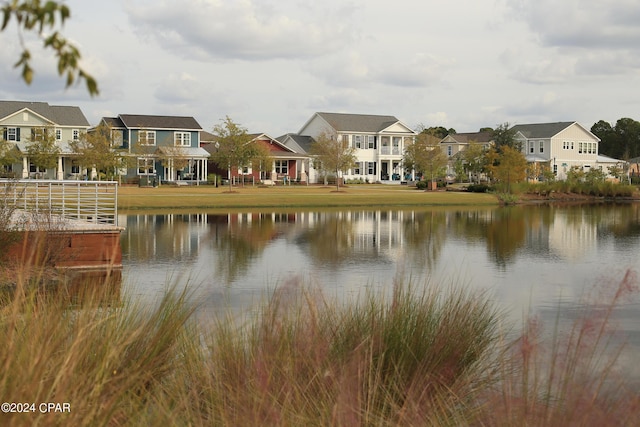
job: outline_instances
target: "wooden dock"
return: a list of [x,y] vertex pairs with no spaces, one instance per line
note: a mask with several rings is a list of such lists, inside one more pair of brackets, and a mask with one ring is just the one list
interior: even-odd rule
[[36,265],[42,263],[59,269],[96,270],[112,271],[122,269],[122,256],[120,242],[120,235],[123,229],[117,225],[117,182],[56,181],[22,180],[18,181],[0,181],[0,191],[4,191],[2,201],[5,211],[10,210],[9,230],[20,233],[19,240],[8,248],[8,256],[22,264]]

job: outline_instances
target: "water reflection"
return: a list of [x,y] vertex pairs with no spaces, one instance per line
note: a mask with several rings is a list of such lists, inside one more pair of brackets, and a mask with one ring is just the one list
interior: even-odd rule
[[170,271],[187,270],[191,276],[198,275],[207,286],[246,289],[262,289],[288,275],[310,273],[330,281],[337,287],[358,286],[370,280],[390,280],[399,270],[414,276],[451,277],[462,272],[469,277],[486,279],[485,285],[510,279],[515,283],[534,284],[546,279],[552,283],[575,283],[585,271],[581,266],[597,264],[602,267],[599,272],[621,268],[636,267],[640,232],[639,204],[624,204],[615,206],[522,206],[498,208],[398,210],[373,210],[329,212],[248,213],[172,215],[127,215],[119,220],[127,227],[121,238],[125,269],[130,274],[141,273],[146,286],[165,285]]

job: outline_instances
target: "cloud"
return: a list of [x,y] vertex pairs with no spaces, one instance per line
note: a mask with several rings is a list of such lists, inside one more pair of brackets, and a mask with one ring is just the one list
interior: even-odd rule
[[297,10],[294,4],[279,2],[277,7],[257,0],[210,1],[200,0],[187,0],[176,2],[166,1],[145,3],[138,2],[126,7],[130,22],[139,36],[156,41],[163,48],[181,56],[203,61],[221,59],[266,60],[316,57],[338,50],[353,37],[353,32],[343,11],[323,9],[320,2],[317,6],[307,6],[308,10]]

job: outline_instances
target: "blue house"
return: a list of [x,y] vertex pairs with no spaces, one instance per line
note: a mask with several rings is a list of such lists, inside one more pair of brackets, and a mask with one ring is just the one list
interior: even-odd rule
[[116,117],[103,117],[100,122],[111,129],[114,148],[123,149],[132,161],[124,174],[127,181],[143,181],[147,182],[151,179],[157,179],[164,182],[172,182],[185,181],[197,183],[207,179],[207,160],[209,153],[200,146],[200,133],[203,129],[193,117],[121,114]]

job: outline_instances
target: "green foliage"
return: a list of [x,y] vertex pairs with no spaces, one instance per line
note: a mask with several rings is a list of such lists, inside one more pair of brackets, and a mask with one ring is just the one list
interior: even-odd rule
[[[256,144],[252,142],[251,138],[244,127],[236,123],[228,116],[218,125],[214,126],[213,132],[216,137],[216,150],[211,153],[211,160],[218,165],[220,169],[232,171],[245,166],[249,166],[258,154]],[[229,179],[230,187],[233,180]]]
[[427,182],[425,181],[417,181],[416,184],[416,188],[419,190],[425,190],[427,187]]
[[[339,138],[335,133],[321,133],[311,145],[311,154],[315,157],[320,168],[326,172],[330,172],[335,173],[335,177],[339,177],[341,173],[353,167],[357,159],[355,154],[356,149],[350,146],[347,139]],[[339,180],[336,178],[336,189],[339,190]]]
[[526,175],[527,163],[525,158],[521,151],[509,146],[505,145],[498,151],[493,149],[489,150],[489,157],[491,161],[487,167],[491,175],[496,181],[505,185],[505,191],[511,193],[511,184],[524,181]]
[[[65,21],[70,18],[71,14],[70,10],[64,3],[55,1],[27,0],[14,0],[3,2],[2,10],[2,23],[0,31],[4,31],[13,17],[16,21],[19,31],[34,32],[39,36],[43,43],[43,48],[52,50],[57,60],[57,69],[59,76],[66,76],[66,87],[70,86],[76,81],[84,80],[89,94],[93,96],[99,94],[97,81],[78,64],[82,56],[77,48],[66,40],[55,28],[64,25]],[[22,78],[28,85],[33,81],[34,71],[31,64],[32,59],[31,54],[20,37],[23,50],[15,67],[22,67]]]
[[467,191],[471,192],[480,193],[484,193],[488,192],[490,189],[489,185],[484,184],[472,184],[468,186],[467,187]]
[[43,171],[57,167],[58,157],[60,156],[61,150],[56,142],[54,129],[50,127],[38,128],[32,128],[32,135],[29,139],[26,146],[27,155],[31,163]]
[[627,160],[633,158],[640,157],[640,122],[630,118],[619,118],[614,127],[602,119],[591,127],[591,132],[595,135],[600,138],[599,147],[599,152],[614,158]]
[[403,161],[406,168],[415,170],[419,174],[424,175],[426,179],[433,180],[444,175],[448,161],[447,157],[439,146],[439,140],[428,134],[419,134],[416,138],[414,142],[405,147],[405,152],[403,156]]
[[95,168],[98,173],[98,181],[101,176],[100,171],[104,171],[106,177],[115,177],[119,169],[127,166],[125,151],[115,148],[118,141],[113,141],[113,133],[111,127],[103,123],[89,133],[81,134],[79,139],[75,141],[71,141],[69,144],[75,156],[75,160],[80,164],[88,169]]
[[499,152],[501,152],[503,147],[509,147],[517,151],[522,151],[522,143],[515,139],[515,132],[508,122],[498,125],[493,131],[493,138],[496,147]]

